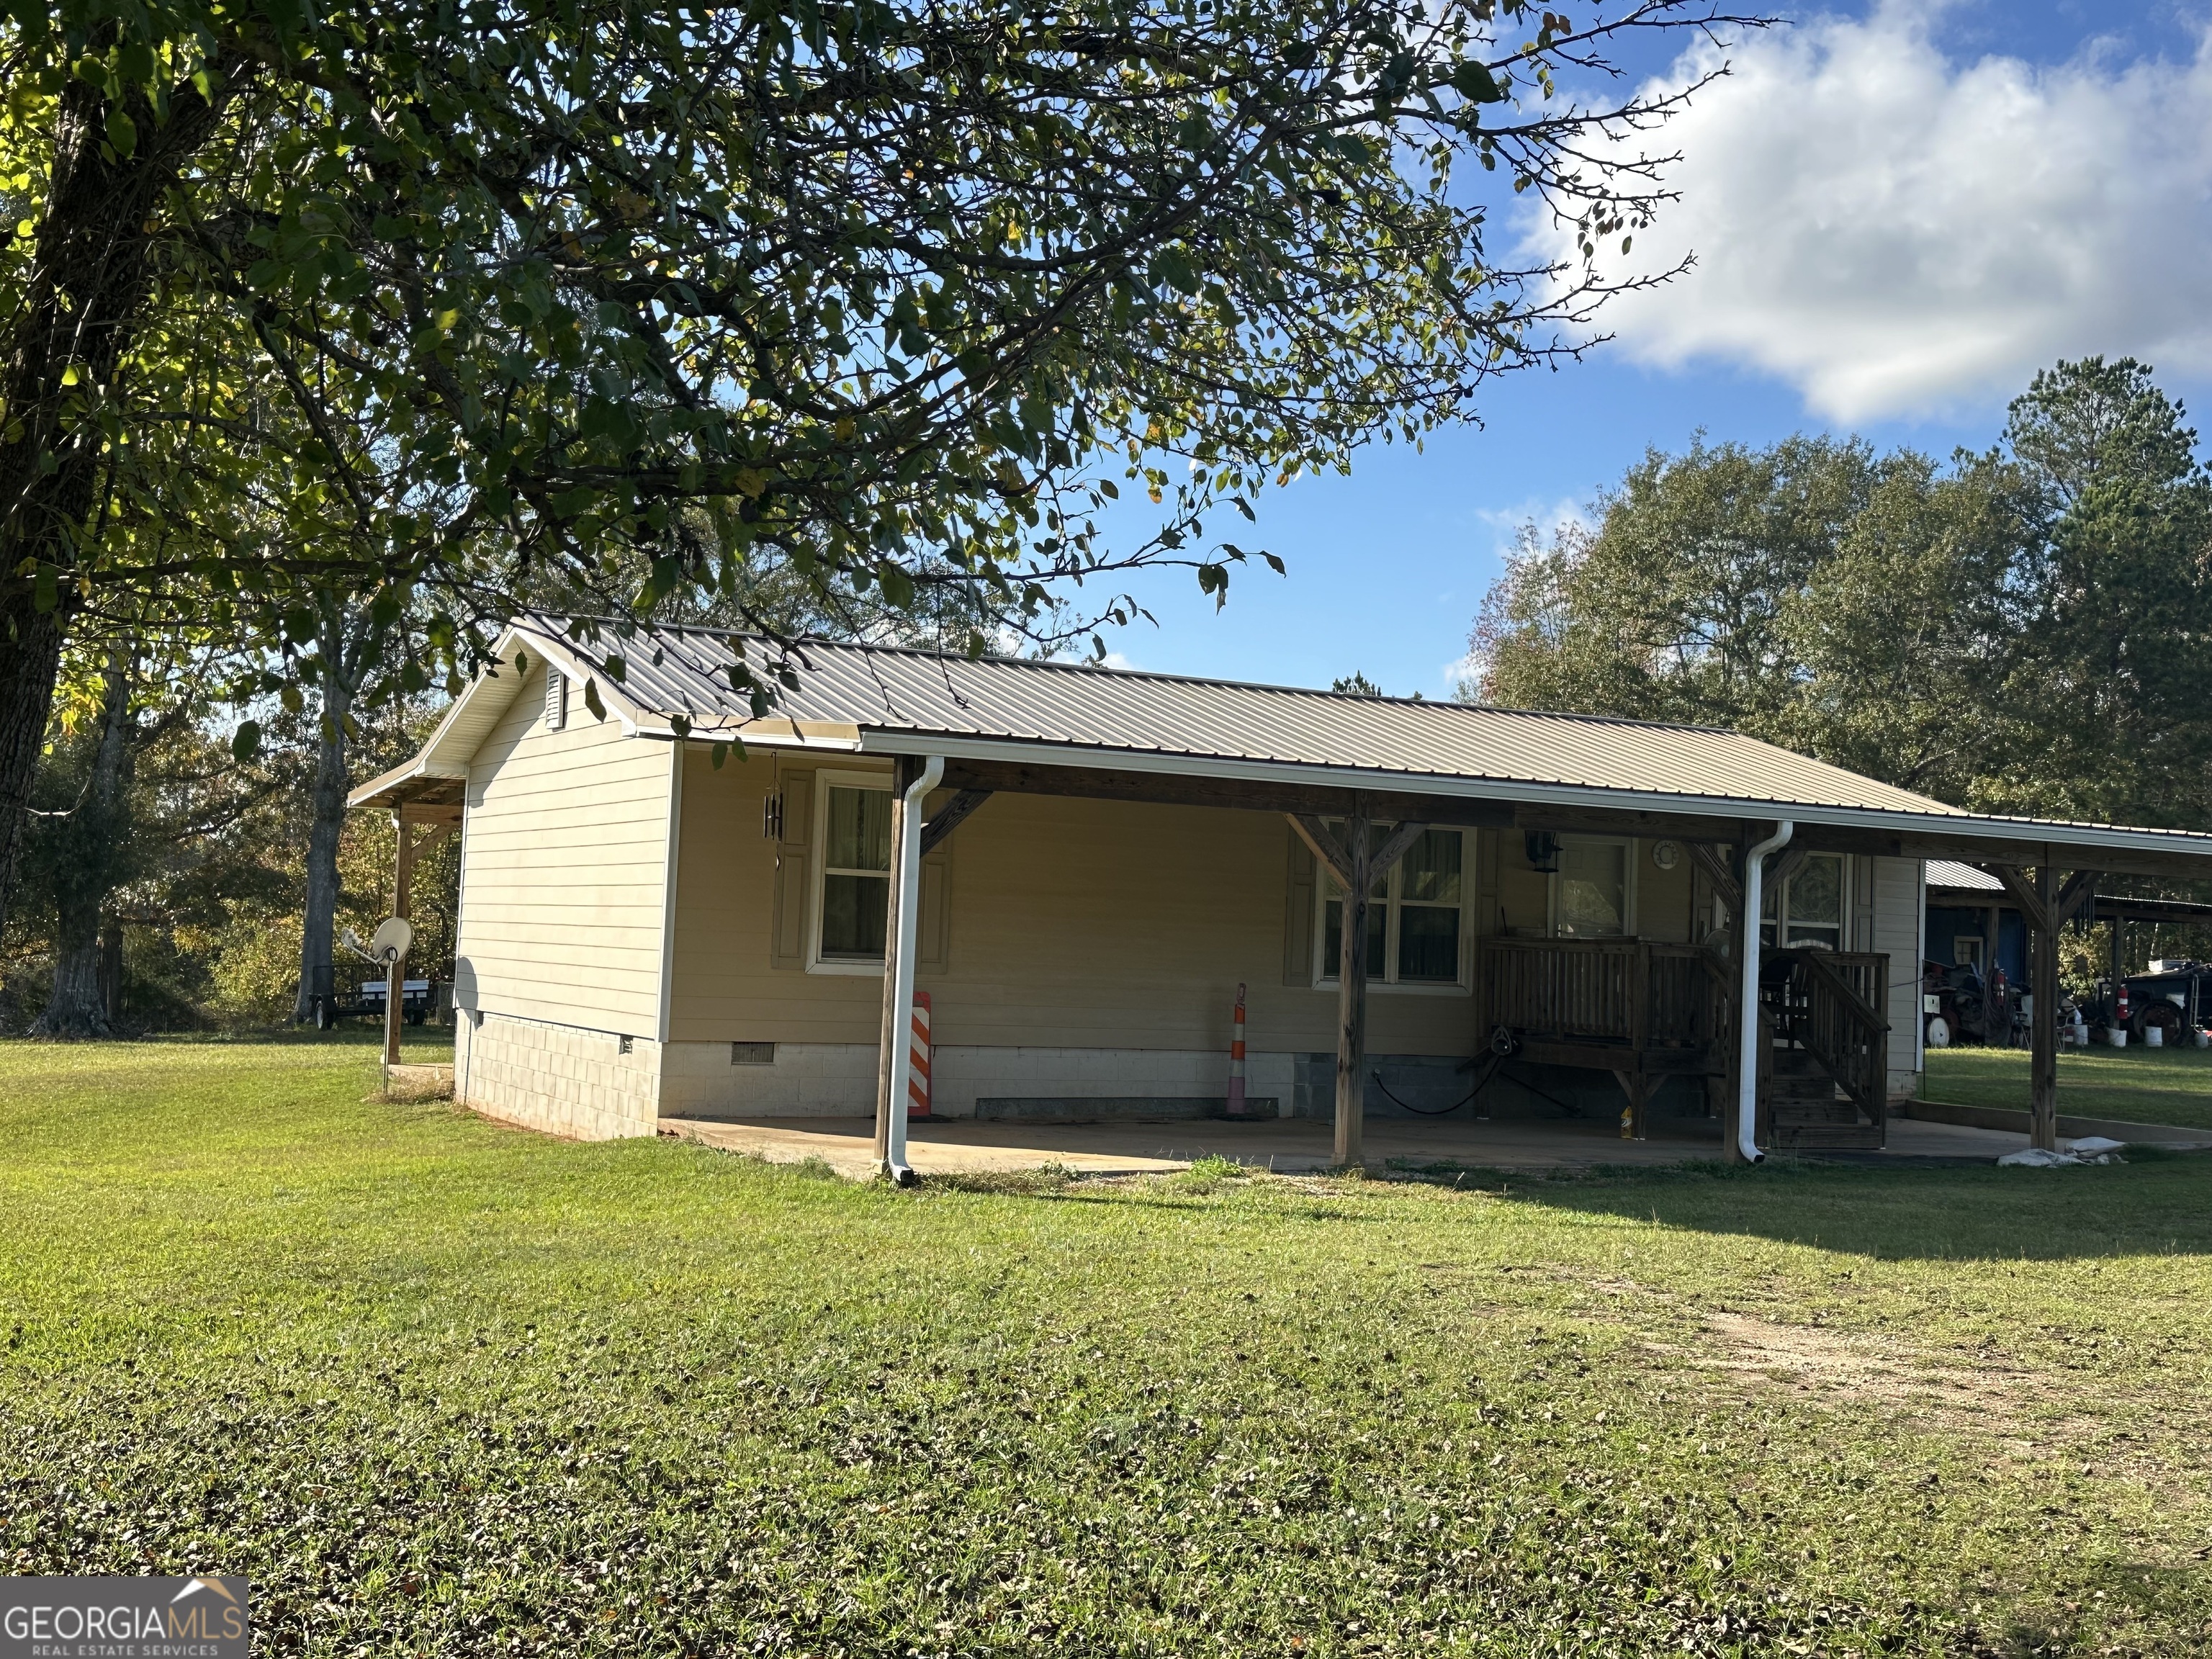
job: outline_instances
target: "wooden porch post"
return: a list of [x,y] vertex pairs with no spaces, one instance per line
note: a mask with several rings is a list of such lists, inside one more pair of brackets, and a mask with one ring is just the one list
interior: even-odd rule
[[2097,872],[2076,870],[2061,889],[2051,848],[2045,847],[2033,884],[2019,866],[1996,863],[1989,867],[2005,884],[2029,931],[2029,991],[2033,1000],[2031,1023],[2031,1091],[2029,1133],[2032,1147],[2057,1151],[2057,1029],[2055,1018],[2058,997],[2058,933],[2093,890]]
[[2058,980],[2058,928],[2057,872],[2047,855],[2037,872],[2037,894],[2044,913],[2033,935],[2033,966],[2032,977],[2030,1142],[2033,1147],[2057,1150],[2056,1014]]
[[[1694,842],[1688,843],[1692,857],[1721,902],[1728,919],[1732,949],[1741,952],[1747,936],[1741,884],[1729,863],[1723,845]],[[1737,1121],[1741,1101],[1739,1042],[1728,1042],[1719,1083],[1726,1094],[1717,1113],[1723,1127],[1724,1162],[1742,1162]],[[1736,1008],[1736,1019],[1756,1018],[1756,1009]],[[1741,969],[1741,955],[1732,957]],[[1740,994],[1729,1000],[1740,1004]]]
[[1363,1158],[1367,963],[1365,946],[1372,884],[1384,877],[1428,827],[1424,822],[1401,822],[1379,848],[1370,845],[1371,820],[1367,794],[1355,791],[1352,809],[1341,841],[1318,817],[1289,814],[1291,824],[1343,890],[1339,963],[1340,992],[1339,1037],[1334,1100],[1334,1161],[1339,1167],[1351,1167]]
[[1356,795],[1353,813],[1346,826],[1344,887],[1340,956],[1339,1040],[1334,1094],[1334,1163],[1346,1169],[1363,1161],[1365,1034],[1368,968],[1366,942],[1373,876],[1370,824],[1364,793]]

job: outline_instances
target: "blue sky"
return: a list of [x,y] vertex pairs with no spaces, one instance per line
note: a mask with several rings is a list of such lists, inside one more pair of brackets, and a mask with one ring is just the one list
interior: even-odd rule
[[1579,365],[1503,380],[1482,403],[1483,424],[1433,434],[1423,453],[1378,446],[1362,455],[1351,477],[1304,478],[1261,501],[1257,528],[1239,524],[1231,538],[1284,556],[1290,576],[1240,571],[1218,614],[1186,573],[1158,573],[1133,589],[1158,618],[1108,635],[1115,659],[1148,669],[1313,685],[1359,668],[1394,694],[1449,695],[1475,611],[1519,523],[1573,511],[1652,446],[1679,450],[1700,429],[1711,440],[1765,443],[1799,430],[1857,431],[1881,446],[1987,447],[2002,425],[2004,404],[2039,363],[2092,352],[2142,356],[2194,412],[2212,395],[2212,54],[2200,55],[2212,3],[1965,0],[1874,3],[1790,12],[1791,25],[1729,52],[1736,72],[1675,131],[1683,203],[1660,227],[1659,252],[1694,251],[1699,267],[1660,297],[1607,319],[1620,336]]

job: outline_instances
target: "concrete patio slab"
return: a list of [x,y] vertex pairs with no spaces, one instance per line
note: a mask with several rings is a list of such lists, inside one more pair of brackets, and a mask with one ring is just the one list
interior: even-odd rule
[[[1326,1121],[1308,1119],[1121,1124],[1036,1124],[960,1119],[914,1123],[909,1133],[910,1163],[921,1173],[942,1175],[1026,1171],[1055,1164],[1083,1175],[1171,1173],[1209,1155],[1284,1174],[1314,1173],[1332,1167],[1332,1130]],[[1649,1139],[1624,1140],[1603,1121],[1505,1120],[1421,1123],[1383,1118],[1365,1125],[1366,1164],[1377,1172],[1435,1166],[1531,1170],[1619,1166],[1657,1167],[1717,1160],[1723,1150],[1717,1124],[1697,1121],[1655,1126]],[[661,1132],[727,1151],[787,1164],[817,1158],[843,1176],[863,1179],[874,1172],[872,1120],[858,1118],[662,1119]],[[1931,1160],[1986,1164],[2027,1145],[2024,1134],[1951,1124],[1892,1119],[1888,1147],[1880,1152],[1782,1153],[1777,1159],[1902,1165]]]

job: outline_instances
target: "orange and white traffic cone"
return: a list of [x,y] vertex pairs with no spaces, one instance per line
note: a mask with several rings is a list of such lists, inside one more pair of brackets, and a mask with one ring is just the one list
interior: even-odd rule
[[1247,1115],[1245,1065],[1246,1060],[1246,986],[1240,982],[1234,1011],[1228,1091],[1227,1111],[1230,1116]]

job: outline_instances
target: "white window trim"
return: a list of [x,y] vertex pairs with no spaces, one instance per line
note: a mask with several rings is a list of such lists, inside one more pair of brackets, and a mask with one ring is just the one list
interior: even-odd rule
[[[1385,929],[1386,976],[1370,976],[1366,983],[1371,994],[1437,997],[1468,997],[1473,994],[1472,968],[1474,917],[1472,831],[1459,830],[1462,841],[1462,895],[1457,950],[1458,977],[1455,982],[1400,982],[1387,976],[1395,972],[1397,958],[1396,909],[1390,910],[1391,922]],[[1331,873],[1317,863],[1312,926],[1313,988],[1335,993],[1340,988],[1336,962],[1326,959],[1326,923]],[[1403,860],[1389,874],[1389,891],[1395,892]],[[1449,830],[1453,826],[1432,824],[1431,829]]]
[[[1561,851],[1568,846],[1613,846],[1623,848],[1623,933],[1616,937],[1626,941],[1639,938],[1639,893],[1638,872],[1640,843],[1636,838],[1598,836],[1561,834],[1556,842]],[[1560,939],[1559,915],[1563,871],[1556,867],[1547,873],[1547,937]]]
[[[1838,922],[1835,924],[1814,924],[1825,927],[1833,925],[1837,929],[1835,950],[1839,952],[1850,952],[1856,859],[1844,854],[1817,853],[1808,856],[1836,859],[1838,868]],[[1787,924],[1787,890],[1797,878],[1794,873],[1789,881],[1768,890],[1773,893],[1776,912],[1776,949],[1797,948],[1784,942]],[[1766,919],[1762,915],[1758,924],[1763,932]]]
[[892,780],[888,773],[822,769],[816,773],[812,817],[806,971],[811,974],[883,978],[886,963],[845,958],[824,958],[821,952],[822,915],[827,878],[826,849],[829,794],[831,787],[872,789],[887,794],[891,793]]

